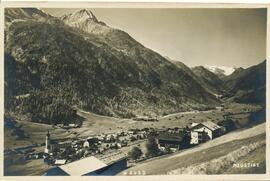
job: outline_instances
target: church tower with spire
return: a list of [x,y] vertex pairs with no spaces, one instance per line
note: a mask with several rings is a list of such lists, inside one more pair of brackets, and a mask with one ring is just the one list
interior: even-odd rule
[[49,129],[46,135],[45,146],[44,154],[45,153],[49,154],[50,152],[50,136]]

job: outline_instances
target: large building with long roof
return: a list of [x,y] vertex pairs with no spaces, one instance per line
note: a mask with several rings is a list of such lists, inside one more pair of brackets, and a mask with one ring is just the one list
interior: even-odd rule
[[118,151],[104,155],[92,156],[75,161],[64,165],[54,167],[46,172],[45,175],[50,176],[92,176],[99,175],[106,176],[104,175],[110,176],[115,175],[120,172],[127,168],[127,157],[124,153]]

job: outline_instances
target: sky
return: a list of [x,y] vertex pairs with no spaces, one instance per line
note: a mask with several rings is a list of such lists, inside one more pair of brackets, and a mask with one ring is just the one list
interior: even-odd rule
[[[157,52],[174,60],[182,62],[191,67],[201,65],[211,65],[235,67],[242,67],[246,68],[259,63],[266,59],[266,39],[267,9],[183,9],[179,8],[175,9],[146,9],[124,8],[94,8],[90,10],[94,13],[98,20],[105,22],[109,26],[122,30],[128,33],[135,39],[147,47]],[[77,9],[52,9],[42,9],[53,16],[60,16],[79,10]]]

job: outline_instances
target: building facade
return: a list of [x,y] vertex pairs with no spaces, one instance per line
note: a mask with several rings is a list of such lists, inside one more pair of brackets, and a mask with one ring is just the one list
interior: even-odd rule
[[185,137],[183,132],[173,132],[173,133],[169,131],[163,131],[162,133],[161,131],[157,138],[158,147],[162,150],[169,149],[173,151],[180,150],[183,146],[184,141],[184,137]]
[[199,134],[205,132],[203,133],[207,133],[207,137],[208,135],[209,139],[213,139],[219,136],[220,136],[221,132],[221,127],[214,123],[210,121],[205,122],[196,124],[193,124],[196,126],[191,127],[191,131],[196,132],[197,132],[199,133],[193,133],[194,138],[195,136],[196,138],[196,134],[197,134],[199,138]]

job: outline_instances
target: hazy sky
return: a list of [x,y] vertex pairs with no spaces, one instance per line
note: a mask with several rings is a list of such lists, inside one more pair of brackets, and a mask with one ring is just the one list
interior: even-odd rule
[[[247,67],[262,62],[266,57],[266,19],[267,13],[266,9],[95,9],[90,9],[96,16],[100,20],[104,22],[109,26],[123,30],[128,33],[139,42],[164,56],[168,56],[172,59],[181,61],[189,66],[204,65],[211,65],[243,67]],[[43,9],[47,12],[54,16],[58,16],[78,10],[79,9]]]

